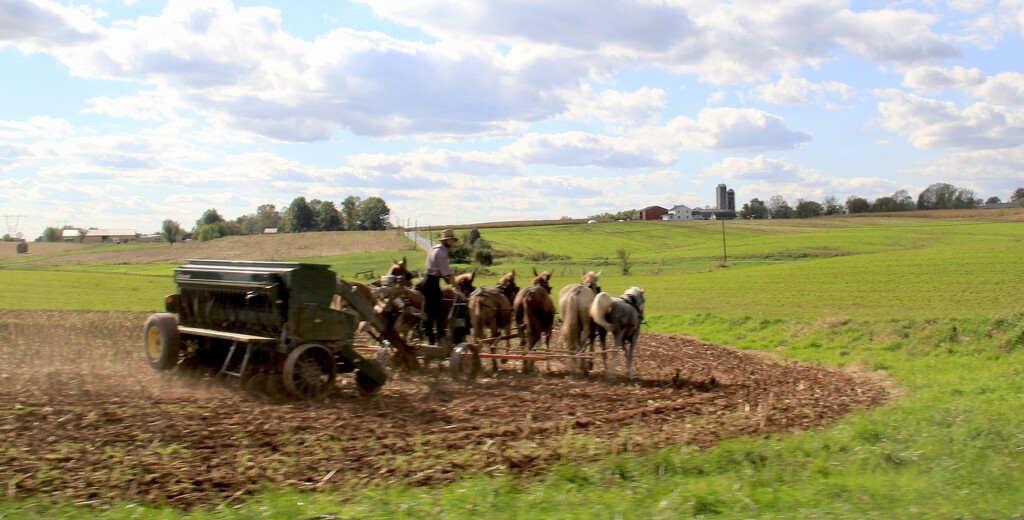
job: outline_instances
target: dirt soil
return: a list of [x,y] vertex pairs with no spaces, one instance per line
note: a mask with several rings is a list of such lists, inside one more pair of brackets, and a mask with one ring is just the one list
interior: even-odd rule
[[540,367],[538,375],[522,375],[512,362],[472,383],[453,381],[444,369],[432,368],[413,374],[398,374],[373,398],[358,397],[350,374],[340,377],[336,392],[322,402],[270,404],[217,382],[150,370],[142,352],[142,313],[0,311],[0,479],[6,496],[54,499],[100,505],[118,499],[200,508],[244,499],[245,495],[266,486],[311,490],[375,483],[438,485],[472,474],[537,474],[560,462],[585,462],[621,452],[649,452],[668,445],[713,446],[723,438],[820,428],[855,410],[877,406],[892,398],[891,386],[877,375],[864,372],[830,370],[712,344],[677,335],[641,334],[635,380],[571,377],[562,366]]

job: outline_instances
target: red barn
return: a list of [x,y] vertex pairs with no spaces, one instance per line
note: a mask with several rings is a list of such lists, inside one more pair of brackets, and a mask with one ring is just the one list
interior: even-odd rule
[[661,220],[663,216],[667,214],[668,210],[660,206],[650,206],[639,210],[639,220]]

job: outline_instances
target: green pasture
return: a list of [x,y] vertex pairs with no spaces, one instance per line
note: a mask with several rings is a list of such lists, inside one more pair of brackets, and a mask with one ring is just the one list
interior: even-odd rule
[[[857,413],[821,430],[728,440],[708,451],[681,444],[655,453],[619,455],[584,465],[566,464],[533,478],[475,476],[443,487],[355,486],[346,495],[304,494],[268,489],[241,504],[190,514],[195,518],[315,518],[329,513],[334,518],[869,518],[1024,518],[1024,300],[1024,223],[953,222],[939,219],[825,218],[802,221],[725,222],[725,243],[729,262],[722,264],[722,223],[633,222],[483,229],[482,234],[500,254],[497,265],[478,271],[477,285],[491,285],[500,273],[516,269],[520,287],[527,284],[533,269],[552,271],[554,288],[578,281],[580,270],[603,270],[602,288],[616,295],[633,284],[648,289],[647,331],[686,334],[717,343],[777,353],[787,359],[849,369],[884,371],[900,397],[883,408]],[[172,287],[169,265],[124,265],[42,268],[23,262],[0,269],[0,308],[152,310]],[[175,511],[127,503],[105,511],[83,510],[68,504],[0,501],[0,517],[76,516],[177,518]],[[318,259],[346,277],[367,269],[386,270],[391,258],[408,257],[411,268],[422,269],[423,253],[407,251]],[[630,277],[620,274],[616,250],[627,250],[633,263]]]

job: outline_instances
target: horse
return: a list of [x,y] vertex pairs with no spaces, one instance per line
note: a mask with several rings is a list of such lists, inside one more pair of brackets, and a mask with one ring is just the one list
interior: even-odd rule
[[[581,273],[581,284],[570,284],[562,288],[559,295],[559,308],[563,323],[560,331],[563,343],[572,352],[583,352],[587,345],[593,353],[595,336],[600,336],[601,342],[605,341],[606,332],[604,328],[594,325],[590,313],[590,307],[596,295],[601,292],[597,282],[603,271]],[[581,360],[581,368],[584,373],[588,372],[592,359]]]
[[[519,289],[515,285],[514,271],[503,276],[495,288],[485,287],[477,288],[469,295],[469,314],[475,340],[479,343],[484,340],[493,339],[490,343],[492,354],[497,340],[491,338],[500,337],[505,337],[506,349],[510,344],[512,313],[512,300]],[[492,359],[493,370],[497,371],[497,361]],[[512,292],[512,299],[507,295]]]
[[447,323],[453,320],[453,324],[448,325],[452,335],[453,344],[458,344],[464,341],[465,337],[469,335],[470,327],[468,319],[468,302],[469,296],[474,291],[475,271],[454,276],[454,285],[442,288],[442,311]]
[[[421,294],[408,289],[415,274],[407,269],[407,262],[405,256],[400,262],[392,257],[392,263],[386,275],[370,284],[351,281],[347,282],[357,297],[366,302],[369,307],[373,309],[375,314],[386,322],[394,320],[396,330],[402,331],[409,328],[408,323],[416,321],[417,310],[422,315],[423,298]],[[342,301],[340,296],[334,294],[330,308],[338,310],[352,307],[346,302]],[[356,332],[360,332],[366,330],[366,322],[361,319]],[[409,314],[414,315],[410,319]]]
[[[644,317],[645,289],[632,287],[625,291],[621,297],[612,297],[604,292],[597,293],[590,308],[590,315],[594,322],[607,330],[614,338],[615,348],[625,351],[627,366],[627,379],[632,380],[632,367],[637,340]],[[612,363],[609,365],[605,356],[605,369],[606,377],[615,371],[617,352],[612,351]],[[605,342],[602,337],[601,345],[602,351],[606,350]]]
[[[532,350],[539,342],[543,334],[546,348],[550,348],[550,338],[555,317],[555,310],[551,297],[550,279],[552,273],[545,271],[539,274],[534,268],[534,278],[531,286],[520,290],[516,295],[513,306],[517,325],[519,329],[520,345],[525,345],[527,350]],[[525,372],[532,370],[533,362],[527,361],[523,363]],[[526,337],[528,333],[528,345]]]

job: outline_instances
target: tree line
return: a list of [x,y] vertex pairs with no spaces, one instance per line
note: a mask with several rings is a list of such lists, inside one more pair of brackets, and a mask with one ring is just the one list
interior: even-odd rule
[[[302,195],[294,199],[282,212],[273,204],[265,204],[258,206],[255,212],[229,220],[220,214],[215,208],[207,209],[190,230],[185,229],[179,222],[171,219],[164,220],[159,233],[168,242],[172,244],[187,238],[202,241],[235,235],[253,235],[262,234],[270,228],[282,233],[297,232],[367,230],[384,230],[390,227],[390,209],[384,200],[379,197],[370,197],[363,199],[357,196],[350,196],[343,200],[339,208],[334,202],[316,199],[308,200]],[[41,237],[43,241],[58,242],[62,240],[62,230],[67,229],[79,229],[73,226],[64,226],[63,228],[47,227]]]
[[[1000,197],[990,197],[984,201],[976,196],[972,190],[943,183],[935,183],[920,192],[915,200],[906,190],[902,189],[895,192],[890,196],[879,197],[871,201],[855,195],[849,196],[843,204],[834,196],[825,197],[821,202],[799,198],[793,207],[780,195],[773,196],[766,202],[755,197],[745,204],[737,214],[741,218],[755,219],[780,218],[807,218],[828,215],[909,211],[920,210],[947,209],[965,209],[976,208],[984,204],[1002,203]],[[1010,194],[1009,202],[1014,203],[1019,207],[1024,207],[1024,187],[1018,187]]]

